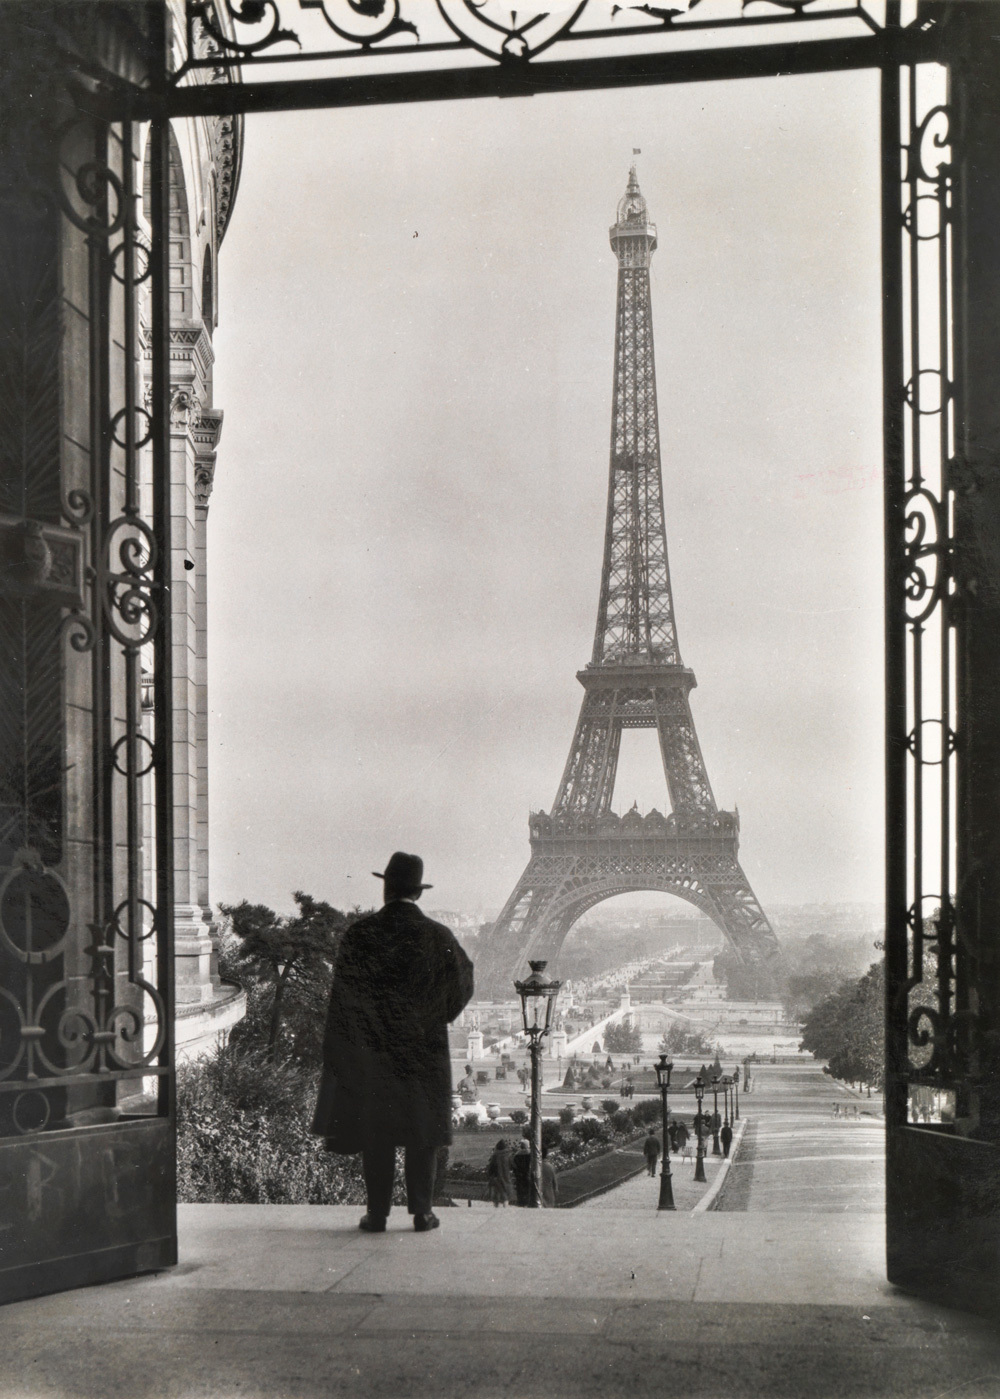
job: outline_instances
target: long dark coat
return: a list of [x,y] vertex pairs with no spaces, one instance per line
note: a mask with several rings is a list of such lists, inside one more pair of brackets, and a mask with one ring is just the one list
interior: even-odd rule
[[513,1202],[515,1195],[511,1174],[510,1153],[505,1144],[502,1149],[495,1148],[487,1164],[488,1198],[495,1203],[505,1203]]
[[333,1151],[349,1154],[377,1145],[437,1147],[451,1143],[451,1074],[446,1027],[470,1000],[473,989],[472,964],[449,929],[425,916],[413,902],[397,900],[351,926],[344,934],[335,966],[324,1041],[324,1070],[313,1128]]

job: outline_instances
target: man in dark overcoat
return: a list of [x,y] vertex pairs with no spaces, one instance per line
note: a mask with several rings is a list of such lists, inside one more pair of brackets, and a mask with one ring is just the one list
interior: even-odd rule
[[451,1103],[452,1089],[447,1027],[469,1001],[473,990],[472,964],[449,929],[425,916],[414,902],[429,885],[423,884],[423,862],[418,856],[395,852],[381,875],[384,885],[384,908],[346,929],[336,958],[324,1040],[324,1068],[313,1129],[333,1152],[362,1155],[368,1207],[359,1227],[367,1232],[384,1232],[391,1205],[397,1146],[403,1146],[407,1205],[418,1233],[439,1227],[432,1210],[436,1149],[452,1142]]

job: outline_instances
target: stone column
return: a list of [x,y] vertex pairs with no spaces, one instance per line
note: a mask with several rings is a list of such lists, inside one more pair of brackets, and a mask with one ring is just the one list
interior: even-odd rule
[[[199,767],[208,760],[199,731],[199,680],[204,691],[204,662],[199,659],[199,620],[204,638],[204,607],[199,602],[199,555],[204,569],[204,512],[199,510],[196,497],[197,443],[213,356],[211,345],[202,325],[181,326],[171,329],[171,448],[173,549],[174,825],[176,1000],[178,1012],[213,1000],[217,978],[216,955],[207,903],[207,823],[199,830],[199,817],[204,807],[199,790]],[[206,858],[200,860],[200,845]]]
[[195,570],[195,624],[196,728],[197,759],[196,764],[196,827],[196,897],[206,922],[211,925],[213,940],[216,935],[209,894],[209,783],[208,760],[208,677],[207,516],[216,463],[216,450],[222,428],[223,414],[221,409],[202,408],[200,422],[193,430],[195,453]]

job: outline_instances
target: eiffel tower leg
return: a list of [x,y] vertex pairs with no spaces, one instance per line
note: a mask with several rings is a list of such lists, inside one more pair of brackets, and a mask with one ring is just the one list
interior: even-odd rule
[[479,992],[509,999],[512,992],[512,981],[528,957],[551,957],[558,948],[572,920],[566,921],[564,912],[558,919],[560,925],[558,937],[551,916],[557,905],[562,910],[567,883],[577,864],[577,858],[569,853],[565,856],[533,856],[488,935],[488,943],[477,959],[476,979]]
[[724,874],[707,876],[704,880],[705,888],[717,910],[714,920],[727,937],[743,961],[749,965],[764,966],[780,953],[778,941],[739,863],[735,861],[732,870]]

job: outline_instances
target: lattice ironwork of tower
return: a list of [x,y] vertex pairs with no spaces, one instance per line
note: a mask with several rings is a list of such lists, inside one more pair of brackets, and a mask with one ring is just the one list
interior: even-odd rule
[[[588,908],[613,895],[635,890],[663,891],[687,900],[713,920],[745,962],[764,963],[778,952],[777,939],[738,861],[739,814],[717,809],[688,703],[695,675],[681,663],[669,575],[659,443],[649,270],[657,239],[633,166],[609,236],[618,260],[618,274],[609,491],[601,590],[592,660],[578,675],[585,694],[570,753],[552,810],[529,817],[531,859],[492,929],[478,968],[480,984],[500,992],[527,957],[554,960],[570,928]],[[671,811],[617,816],[611,809],[622,731],[627,728],[657,729]]]

